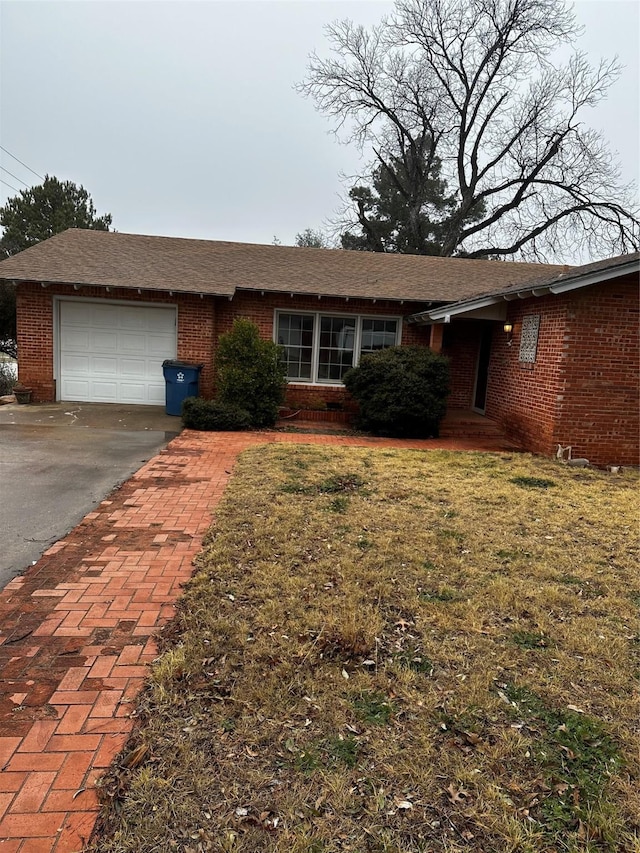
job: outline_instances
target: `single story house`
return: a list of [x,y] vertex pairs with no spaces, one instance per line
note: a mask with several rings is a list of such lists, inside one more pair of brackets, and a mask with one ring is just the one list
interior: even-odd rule
[[453,375],[449,407],[477,411],[495,421],[527,450],[552,455],[559,443],[596,464],[639,464],[639,385],[638,356],[640,254],[626,255],[580,267],[356,252],[159,237],[70,229],[0,263],[0,280],[16,282],[20,379],[33,388],[35,401],[61,400],[155,404],[164,403],[163,359],[202,362],[201,394],[213,395],[217,341],[237,317],[246,317],[284,347],[288,368],[288,402],[295,407],[348,406],[341,376],[365,353],[396,344],[428,346],[449,356]]

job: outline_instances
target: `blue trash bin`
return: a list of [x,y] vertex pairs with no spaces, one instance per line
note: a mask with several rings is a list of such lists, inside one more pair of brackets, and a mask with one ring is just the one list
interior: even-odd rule
[[185,398],[199,395],[199,376],[204,365],[190,363],[174,360],[165,360],[162,365],[166,386],[166,414],[180,416],[182,412],[182,404]]

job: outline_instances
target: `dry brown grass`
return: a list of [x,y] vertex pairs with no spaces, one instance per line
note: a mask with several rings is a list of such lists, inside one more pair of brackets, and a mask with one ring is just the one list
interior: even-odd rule
[[105,815],[96,851],[215,851],[287,853],[457,851],[639,851],[638,685],[639,665],[636,476],[572,469],[529,456],[273,446],[243,454],[207,542],[139,708],[141,723],[119,765],[104,784]]

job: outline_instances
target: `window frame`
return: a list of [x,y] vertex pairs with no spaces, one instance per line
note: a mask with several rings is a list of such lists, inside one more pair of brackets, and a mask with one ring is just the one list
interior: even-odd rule
[[273,341],[278,344],[278,337],[279,315],[286,315],[313,316],[314,320],[313,327],[311,370],[311,379],[291,378],[287,376],[286,380],[288,384],[310,385],[314,386],[344,388],[344,383],[339,380],[323,380],[318,378],[320,347],[320,317],[335,318],[345,318],[355,320],[354,353],[354,367],[359,364],[361,356],[362,324],[363,320],[379,320],[396,322],[396,337],[395,346],[401,345],[403,319],[402,315],[357,314],[346,312],[326,310],[322,311],[300,310],[293,308],[274,308],[273,331]]

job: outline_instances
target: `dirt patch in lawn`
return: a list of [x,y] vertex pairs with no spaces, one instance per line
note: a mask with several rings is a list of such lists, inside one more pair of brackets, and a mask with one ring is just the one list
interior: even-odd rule
[[573,469],[529,456],[273,445],[249,450],[241,457],[176,618],[164,636],[164,650],[138,708],[140,724],[102,789],[105,806],[95,851],[285,851],[289,853],[425,851],[617,851],[638,849],[639,782],[637,689],[639,668],[636,477]]

